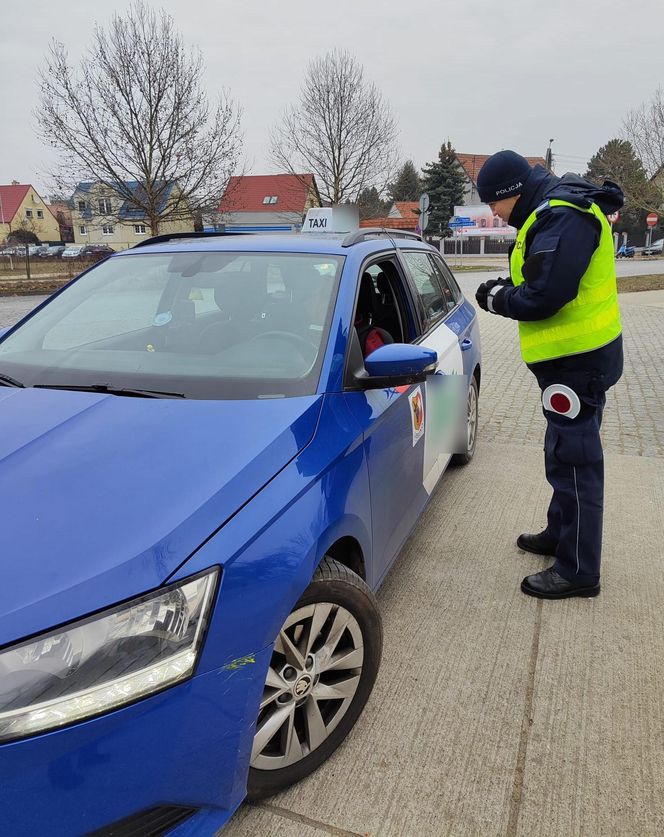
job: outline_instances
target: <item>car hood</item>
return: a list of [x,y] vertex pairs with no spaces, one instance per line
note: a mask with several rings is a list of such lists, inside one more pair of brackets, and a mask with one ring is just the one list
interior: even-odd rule
[[0,531],[0,645],[158,587],[205,539],[218,529],[302,449],[313,436],[322,403],[322,396],[248,401],[214,401],[134,398],[84,392],[0,388],[0,504],[2,524]]

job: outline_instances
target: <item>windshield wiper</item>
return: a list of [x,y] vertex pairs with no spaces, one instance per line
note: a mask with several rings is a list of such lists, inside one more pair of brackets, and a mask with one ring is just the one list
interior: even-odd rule
[[121,396],[153,398],[186,398],[184,394],[180,393],[154,390],[113,387],[107,384],[77,385],[63,385],[35,384],[33,388],[40,388],[60,390],[83,391],[96,392]]
[[3,386],[16,387],[23,388],[26,386],[19,381],[9,376],[4,374],[0,374],[0,385]]

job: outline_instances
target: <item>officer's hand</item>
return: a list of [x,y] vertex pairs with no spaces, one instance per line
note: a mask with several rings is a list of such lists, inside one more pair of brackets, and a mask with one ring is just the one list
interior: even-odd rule
[[483,310],[496,313],[493,303],[497,294],[501,292],[504,287],[513,285],[510,279],[499,278],[496,280],[490,280],[486,283],[482,283],[477,289],[475,296],[478,304]]
[[478,287],[476,291],[475,296],[477,302],[480,308],[484,310],[488,310],[487,304],[488,288],[486,283],[481,283]]

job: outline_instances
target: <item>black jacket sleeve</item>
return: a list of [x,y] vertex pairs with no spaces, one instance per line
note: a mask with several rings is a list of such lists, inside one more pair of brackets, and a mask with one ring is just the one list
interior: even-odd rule
[[599,243],[602,230],[596,217],[568,207],[556,207],[545,211],[535,224],[526,239],[526,256],[523,268],[524,282],[517,287],[509,287],[497,294],[493,302],[494,312],[519,321],[535,321],[549,318],[577,296],[580,282]]

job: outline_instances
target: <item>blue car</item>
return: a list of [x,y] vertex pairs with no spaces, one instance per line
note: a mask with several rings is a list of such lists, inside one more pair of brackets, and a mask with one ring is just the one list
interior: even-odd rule
[[438,252],[415,236],[382,230],[352,230],[343,234],[159,236],[92,267],[0,337],[0,508],[2,512],[2,582],[0,589],[0,830],[3,835],[151,834],[213,835],[245,799],[268,796],[310,774],[338,747],[356,722],[372,690],[381,659],[382,624],[374,597],[450,461],[469,463],[475,450],[480,382],[480,342],[476,316]]

